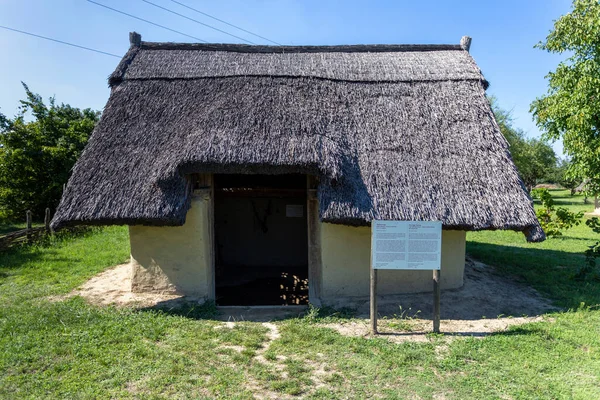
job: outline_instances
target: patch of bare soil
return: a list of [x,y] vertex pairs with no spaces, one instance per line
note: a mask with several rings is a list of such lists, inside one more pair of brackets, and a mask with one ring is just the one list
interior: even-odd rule
[[[533,317],[518,317],[514,318],[508,317],[493,319],[465,320],[441,320],[440,330],[445,336],[446,340],[452,340],[458,337],[473,337],[482,338],[491,334],[504,331],[511,326],[534,322],[553,320],[548,317],[537,316]],[[426,342],[432,340],[428,335],[432,330],[432,321],[420,319],[402,320],[402,328],[396,328],[394,320],[389,320],[383,320],[378,323],[379,336],[394,342],[399,343],[410,341],[417,342]],[[344,336],[370,337],[370,324],[368,320],[331,323],[323,326],[334,329]]]
[[340,376],[342,379],[346,380],[337,370],[333,368],[322,353],[317,353],[317,360],[306,359],[305,362],[312,370],[312,380],[313,384],[310,390],[313,392],[321,388],[329,386],[328,380],[332,378],[336,374]]
[[98,305],[108,305],[112,304],[120,306],[134,305],[142,307],[147,307],[154,306],[161,302],[172,301],[179,299],[183,300],[183,296],[179,295],[155,293],[133,293],[131,290],[131,265],[127,263],[118,265],[103,272],[93,277],[85,283],[67,295],[52,300],[61,300],[69,297],[80,296],[84,298],[90,303]]
[[[288,376],[283,363],[287,357],[279,355],[272,362],[263,356],[268,350],[272,342],[279,339],[281,336],[277,325],[269,322],[263,322],[262,325],[269,330],[266,335],[266,341],[261,348],[257,350],[253,359],[256,362],[272,367],[283,379],[287,379]],[[287,395],[270,390],[262,385],[252,376],[248,374],[245,381],[246,388],[252,392],[255,399],[290,399],[294,397]],[[215,326],[214,329],[233,329],[237,323],[233,321],[228,321],[220,325]],[[241,353],[245,348],[237,345],[222,345],[218,348],[225,349],[230,349]]]
[[[257,350],[255,358],[258,361],[265,364],[271,363],[263,356],[269,348],[271,343],[276,340],[280,338],[279,328],[275,324],[268,322],[263,322],[262,325],[268,329],[267,336],[267,341],[261,349]],[[280,367],[283,369],[283,366]]]
[[[443,290],[441,294],[441,318],[447,320],[490,320],[498,318],[511,316],[515,317],[536,316],[556,310],[548,299],[544,298],[535,290],[514,280],[498,275],[492,267],[468,258],[465,267],[464,286],[458,289]],[[378,310],[380,317],[396,317],[403,313],[403,318],[416,317],[431,320],[433,311],[433,293],[408,294],[378,297]],[[351,307],[357,310],[358,317],[369,318],[369,297],[341,298],[338,303],[331,305],[337,308],[344,307]]]
[[[494,332],[505,330],[510,326],[540,320],[543,314],[556,310],[551,303],[532,288],[495,273],[494,268],[468,258],[465,268],[464,286],[459,289],[441,291],[441,329],[444,333],[457,336],[464,335],[481,337]],[[431,322],[433,306],[433,296],[430,292],[378,297],[378,309],[380,317],[380,330],[384,336],[394,341],[428,341],[426,333],[431,331]],[[166,302],[190,301],[179,295],[165,294],[131,293],[131,270],[129,264],[121,264],[99,274],[69,294],[52,300],[58,300],[77,295],[81,296],[91,303],[101,305],[108,305],[149,307]],[[225,326],[241,320],[264,322],[269,331],[268,336],[269,342],[264,350],[258,352],[259,361],[265,361],[263,355],[270,342],[277,339],[277,326],[269,322],[275,319],[294,317],[306,310],[302,307],[268,308],[253,307],[243,308],[223,308],[221,318],[228,321]],[[335,308],[348,307],[356,309],[358,320],[326,325],[345,335],[368,336],[369,298],[340,298],[337,304],[332,304]]]
[[[459,289],[441,291],[441,319],[440,330],[450,339],[461,336],[483,337],[493,333],[506,330],[510,326],[539,321],[548,320],[543,314],[557,310],[550,301],[542,296],[535,290],[514,280],[496,274],[494,268],[471,259],[467,258],[465,269],[464,286]],[[428,341],[432,327],[433,295],[428,293],[378,297],[379,330],[382,336],[394,342],[417,341]],[[347,336],[370,336],[369,313],[369,299],[347,300],[346,304],[351,304],[357,309],[358,317],[364,319],[325,325]]]

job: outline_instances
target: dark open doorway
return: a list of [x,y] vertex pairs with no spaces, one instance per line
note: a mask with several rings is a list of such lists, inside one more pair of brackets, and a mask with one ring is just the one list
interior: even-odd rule
[[306,204],[306,176],[298,174],[272,175],[240,175],[214,174],[215,198],[215,291],[217,305],[299,305],[308,303],[308,246]]

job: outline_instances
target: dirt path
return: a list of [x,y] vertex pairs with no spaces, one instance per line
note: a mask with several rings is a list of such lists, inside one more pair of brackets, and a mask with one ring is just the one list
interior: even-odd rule
[[[464,285],[461,289],[443,291],[441,299],[441,329],[444,333],[457,336],[464,335],[481,337],[491,333],[503,330],[512,325],[541,320],[541,315],[554,310],[550,302],[531,288],[495,273],[494,268],[467,258]],[[425,334],[431,330],[432,293],[422,293],[391,296],[383,296],[377,301],[383,335],[393,341],[424,341],[429,340]],[[189,300],[177,295],[136,293],[131,292],[131,272],[129,264],[121,264],[99,274],[68,295],[54,300],[72,296],[81,296],[91,303],[101,305],[115,304],[121,306],[152,307],[164,302],[173,303]],[[251,321],[262,322],[269,330],[269,341],[257,356],[262,358],[270,343],[279,336],[277,325],[269,321],[299,316],[304,310],[292,307],[282,308],[226,308],[221,313],[229,321]],[[368,298],[344,298],[332,307],[349,307],[356,310],[356,318],[342,323],[326,325],[345,335],[368,336],[368,329],[369,305]]]
[[265,344],[258,350],[256,352],[254,359],[261,363],[268,364],[273,364],[265,358],[264,355],[268,350],[272,342],[280,338],[281,336],[278,328],[275,324],[268,322],[263,322],[262,325],[268,329],[267,336],[267,340]]
[[[285,380],[288,376],[284,363],[286,356],[277,356],[272,360],[268,360],[264,355],[268,350],[272,342],[279,339],[281,337],[278,326],[273,323],[264,321],[261,325],[268,329],[266,336],[266,340],[260,349],[256,350],[255,354],[253,358],[253,362],[257,362],[270,367]],[[255,399],[290,399],[294,397],[287,395],[269,389],[260,384],[251,374],[246,374],[245,386],[252,392]],[[232,321],[228,321],[223,324],[215,326],[215,329],[233,329],[237,323]],[[232,345],[221,345],[220,348],[229,349],[240,352],[246,349],[242,346]]]

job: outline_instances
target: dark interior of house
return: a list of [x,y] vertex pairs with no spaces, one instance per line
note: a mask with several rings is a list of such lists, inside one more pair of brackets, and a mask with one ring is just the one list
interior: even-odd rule
[[298,174],[266,175],[244,175],[214,174],[215,194],[215,284],[217,305],[248,305],[302,305],[308,303],[308,251],[306,201],[306,176]]

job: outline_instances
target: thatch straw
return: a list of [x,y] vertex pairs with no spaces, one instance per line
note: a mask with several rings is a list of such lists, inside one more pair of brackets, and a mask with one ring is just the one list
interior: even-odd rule
[[368,224],[372,219],[441,220],[447,230],[511,229],[525,232],[529,240],[544,240],[530,199],[522,184],[484,94],[485,81],[470,55],[459,46],[374,46],[348,47],[290,48],[217,45],[143,44],[130,50],[111,77],[112,93],[101,120],[74,170],[52,225],[56,227],[77,224],[131,224],[182,225],[191,199],[185,174],[200,172],[225,173],[304,173],[320,175],[319,195],[322,221],[354,225]]

